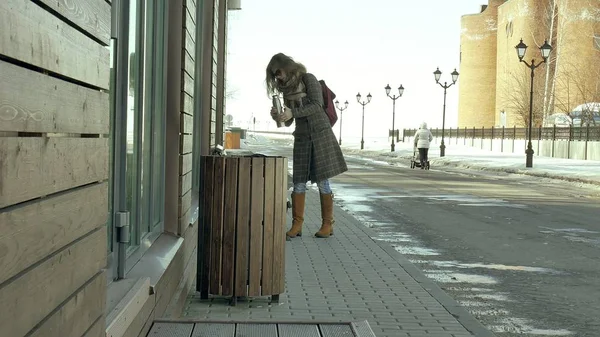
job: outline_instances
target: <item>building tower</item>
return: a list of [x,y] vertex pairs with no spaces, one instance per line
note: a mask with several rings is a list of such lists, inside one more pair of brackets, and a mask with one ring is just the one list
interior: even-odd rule
[[482,5],[480,13],[476,14],[466,15],[461,18],[461,51],[460,64],[461,80],[459,84],[459,98],[458,127],[464,127],[483,126],[488,127],[494,125],[495,121],[494,113],[496,98],[496,75],[497,35],[497,14],[498,8],[506,0],[489,0],[489,5]]
[[[527,125],[529,113],[530,86],[531,82],[531,70],[519,61],[515,48],[521,38],[528,47],[524,60],[530,62],[533,58],[537,63],[543,61],[539,49],[546,39],[554,48],[554,43],[550,36],[555,29],[551,28],[553,23],[551,19],[552,11],[550,4],[551,0],[509,0],[499,7],[498,14],[497,63],[495,120],[495,126],[520,127]],[[544,108],[544,97],[548,95],[549,91],[545,89],[547,76],[551,78],[554,64],[554,51],[546,64],[535,70],[533,111],[535,116],[541,116]],[[542,118],[534,118],[534,124],[538,125]]]

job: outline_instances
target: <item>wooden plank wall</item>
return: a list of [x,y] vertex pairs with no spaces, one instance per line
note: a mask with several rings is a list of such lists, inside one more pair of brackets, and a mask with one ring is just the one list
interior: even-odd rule
[[181,107],[180,126],[180,146],[179,151],[180,155],[179,178],[179,200],[178,221],[179,225],[178,234],[183,235],[190,224],[190,218],[192,198],[192,150],[194,126],[194,102],[195,82],[196,34],[197,10],[196,5],[196,0],[184,0],[183,5],[183,21],[182,63]]
[[111,6],[107,0],[80,0],[75,2],[66,0],[1,0],[0,5],[0,324],[3,336],[96,337],[103,335],[104,319],[106,288],[107,231],[109,158],[109,101],[110,55],[109,51]]

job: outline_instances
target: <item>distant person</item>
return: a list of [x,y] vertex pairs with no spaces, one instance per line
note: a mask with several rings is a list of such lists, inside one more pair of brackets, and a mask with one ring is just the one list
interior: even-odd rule
[[425,169],[425,166],[428,161],[428,152],[430,145],[430,143],[433,139],[432,133],[430,131],[427,127],[427,123],[423,122],[418,130],[416,131],[414,141],[414,145],[418,150],[420,159],[421,169]]
[[305,66],[294,61],[291,57],[278,53],[272,57],[266,69],[266,79],[267,91],[269,95],[283,93],[284,109],[281,115],[274,106],[271,110],[271,116],[275,121],[284,122],[286,126],[290,126],[295,119],[294,143],[293,152],[293,177],[292,208],[293,220],[291,229],[285,233],[287,237],[292,238],[302,235],[302,228],[304,220],[305,197],[307,181],[316,182],[320,193],[320,198],[322,222],[320,230],[314,236],[324,238],[333,235],[333,195],[329,179],[346,171],[347,167],[343,154],[331,127],[329,119],[325,112],[321,85],[313,74],[307,72]]

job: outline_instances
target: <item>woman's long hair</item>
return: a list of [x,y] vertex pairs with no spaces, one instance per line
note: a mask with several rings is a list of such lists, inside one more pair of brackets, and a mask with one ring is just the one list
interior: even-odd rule
[[[282,53],[278,53],[272,57],[266,69],[266,79],[267,93],[269,96],[282,91],[283,87],[295,89],[302,77],[306,72],[305,66],[300,63],[296,62],[290,57]],[[275,74],[278,69],[282,70],[287,74],[286,83],[281,83],[276,79]]]

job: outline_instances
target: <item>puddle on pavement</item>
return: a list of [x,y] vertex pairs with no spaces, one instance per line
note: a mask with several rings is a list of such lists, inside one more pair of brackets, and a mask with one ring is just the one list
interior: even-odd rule
[[436,250],[422,247],[410,246],[393,245],[394,249],[404,255],[411,255],[432,256],[436,256],[441,254]]
[[[370,160],[365,160],[364,158],[356,156],[348,155],[346,155],[347,158],[351,158],[357,160],[362,161],[362,164],[348,164],[349,171],[350,170],[375,170],[376,168],[368,165],[373,162]],[[386,161],[385,165],[389,165]]]
[[375,195],[370,197],[373,199],[393,199],[395,198],[400,199],[417,198],[421,198],[421,197],[413,195],[395,194],[391,195]]
[[[480,309],[470,309],[472,308],[491,307],[493,303],[482,302],[478,301],[458,300],[456,301],[462,306],[466,308],[469,308],[470,313],[474,310],[478,310]],[[483,312],[484,310],[479,310],[482,311]]]
[[429,195],[424,197],[431,199],[442,201],[450,201],[470,203],[480,203],[483,201],[490,203],[508,203],[501,199],[485,198],[466,195]]
[[490,301],[491,300],[501,302],[512,302],[514,301],[510,300],[508,296],[504,294],[475,294],[471,295],[467,295],[463,297],[471,299],[481,299]]
[[426,276],[438,282],[443,283],[459,283],[482,284],[497,284],[498,282],[492,277],[484,275],[469,274],[452,272],[448,272],[437,270],[423,270]]
[[546,229],[546,231],[539,231],[542,233],[547,233],[562,232],[584,234],[599,234],[600,232],[596,231],[591,231],[586,229],[580,228],[553,228],[541,226],[538,227],[541,228]]
[[385,161],[373,160],[371,161],[370,162],[370,163],[381,166],[389,166],[393,164],[390,163]]
[[[345,190],[343,193],[339,193],[335,195],[335,199],[344,203],[352,204],[372,201],[376,193],[368,190],[360,189],[360,193],[349,193]],[[335,188],[334,193],[340,189]]]
[[[398,224],[397,222],[383,221],[374,220],[374,221],[365,222],[364,225],[365,225],[372,228],[378,228],[379,230],[388,229],[393,229],[397,228]],[[390,233],[398,234],[399,232],[396,231],[392,232],[390,230]],[[379,231],[378,231],[378,233],[384,233]]]
[[[365,162],[365,165],[370,164],[380,165],[383,166],[387,166],[391,165],[389,162],[385,161],[378,160],[374,159],[361,157],[356,157],[359,158]],[[364,165],[363,167],[360,168],[364,168]]]
[[[378,236],[373,239],[375,239],[379,241],[390,242],[390,243],[397,242],[414,242],[414,239],[410,236],[406,234],[397,232],[380,232]],[[368,227],[372,228],[374,227],[370,223]]]
[[416,259],[412,259],[410,258],[408,259],[411,263],[416,264],[426,264],[430,262],[431,261]]
[[368,213],[373,211],[373,209],[371,206],[367,205],[354,204],[350,205],[347,204],[341,207],[348,212],[355,213]]
[[[369,205],[369,202],[373,200],[370,196],[375,195],[376,192],[372,190],[366,190],[362,189],[358,190],[361,194],[355,193],[349,193],[345,190],[343,185],[335,189],[334,188],[335,199],[340,205],[343,209],[351,213],[370,213],[374,212],[374,208]],[[338,191],[345,191],[343,192],[338,193]]]
[[509,271],[523,271],[528,272],[551,273],[560,273],[557,271],[552,269],[539,267],[514,266],[499,264],[470,263],[460,263],[456,261],[435,261],[426,261],[426,263],[435,265],[441,268],[461,268],[468,269],[477,268],[498,270]]
[[488,198],[478,197],[466,195],[429,195],[431,196],[426,196],[426,198],[437,201],[452,201],[459,202],[459,206],[486,207],[507,207],[523,209],[528,207],[522,204],[513,204],[501,199]]
[[502,309],[491,309],[485,310],[481,309],[473,309],[468,311],[476,317],[485,316],[505,316],[509,314],[510,313],[506,310]]
[[595,246],[600,246],[600,239],[596,238],[591,238],[579,235],[591,235],[600,234],[598,231],[593,231],[582,228],[554,228],[539,226],[541,228],[545,230],[539,230],[539,233],[552,235],[557,234],[561,235],[564,238],[572,242],[584,243],[589,244]]
[[570,241],[575,242],[579,242],[586,243],[594,245],[600,245],[600,240],[596,239],[590,239],[588,238],[571,235],[562,236]]
[[575,334],[569,330],[563,329],[552,329],[536,328],[532,325],[535,323],[528,320],[520,318],[504,318],[497,321],[501,324],[488,326],[491,331],[497,333],[509,332],[529,335],[540,336],[572,336]]
[[527,208],[527,206],[525,205],[518,204],[498,203],[478,203],[468,204],[462,203],[457,205],[461,206],[482,207],[505,207],[523,209]]
[[486,288],[470,287],[467,288],[463,287],[455,287],[449,286],[451,287],[445,287],[445,289],[455,291],[465,291],[482,292],[494,292],[495,290],[490,288]]
[[[338,194],[334,197],[338,200],[341,200],[345,202],[351,203],[362,202],[370,200],[369,196],[365,194],[351,193],[346,192],[345,190],[343,194]],[[334,190],[338,190],[337,188]]]
[[347,163],[348,170],[351,171],[357,169],[364,169],[365,167],[364,165],[348,164]]

